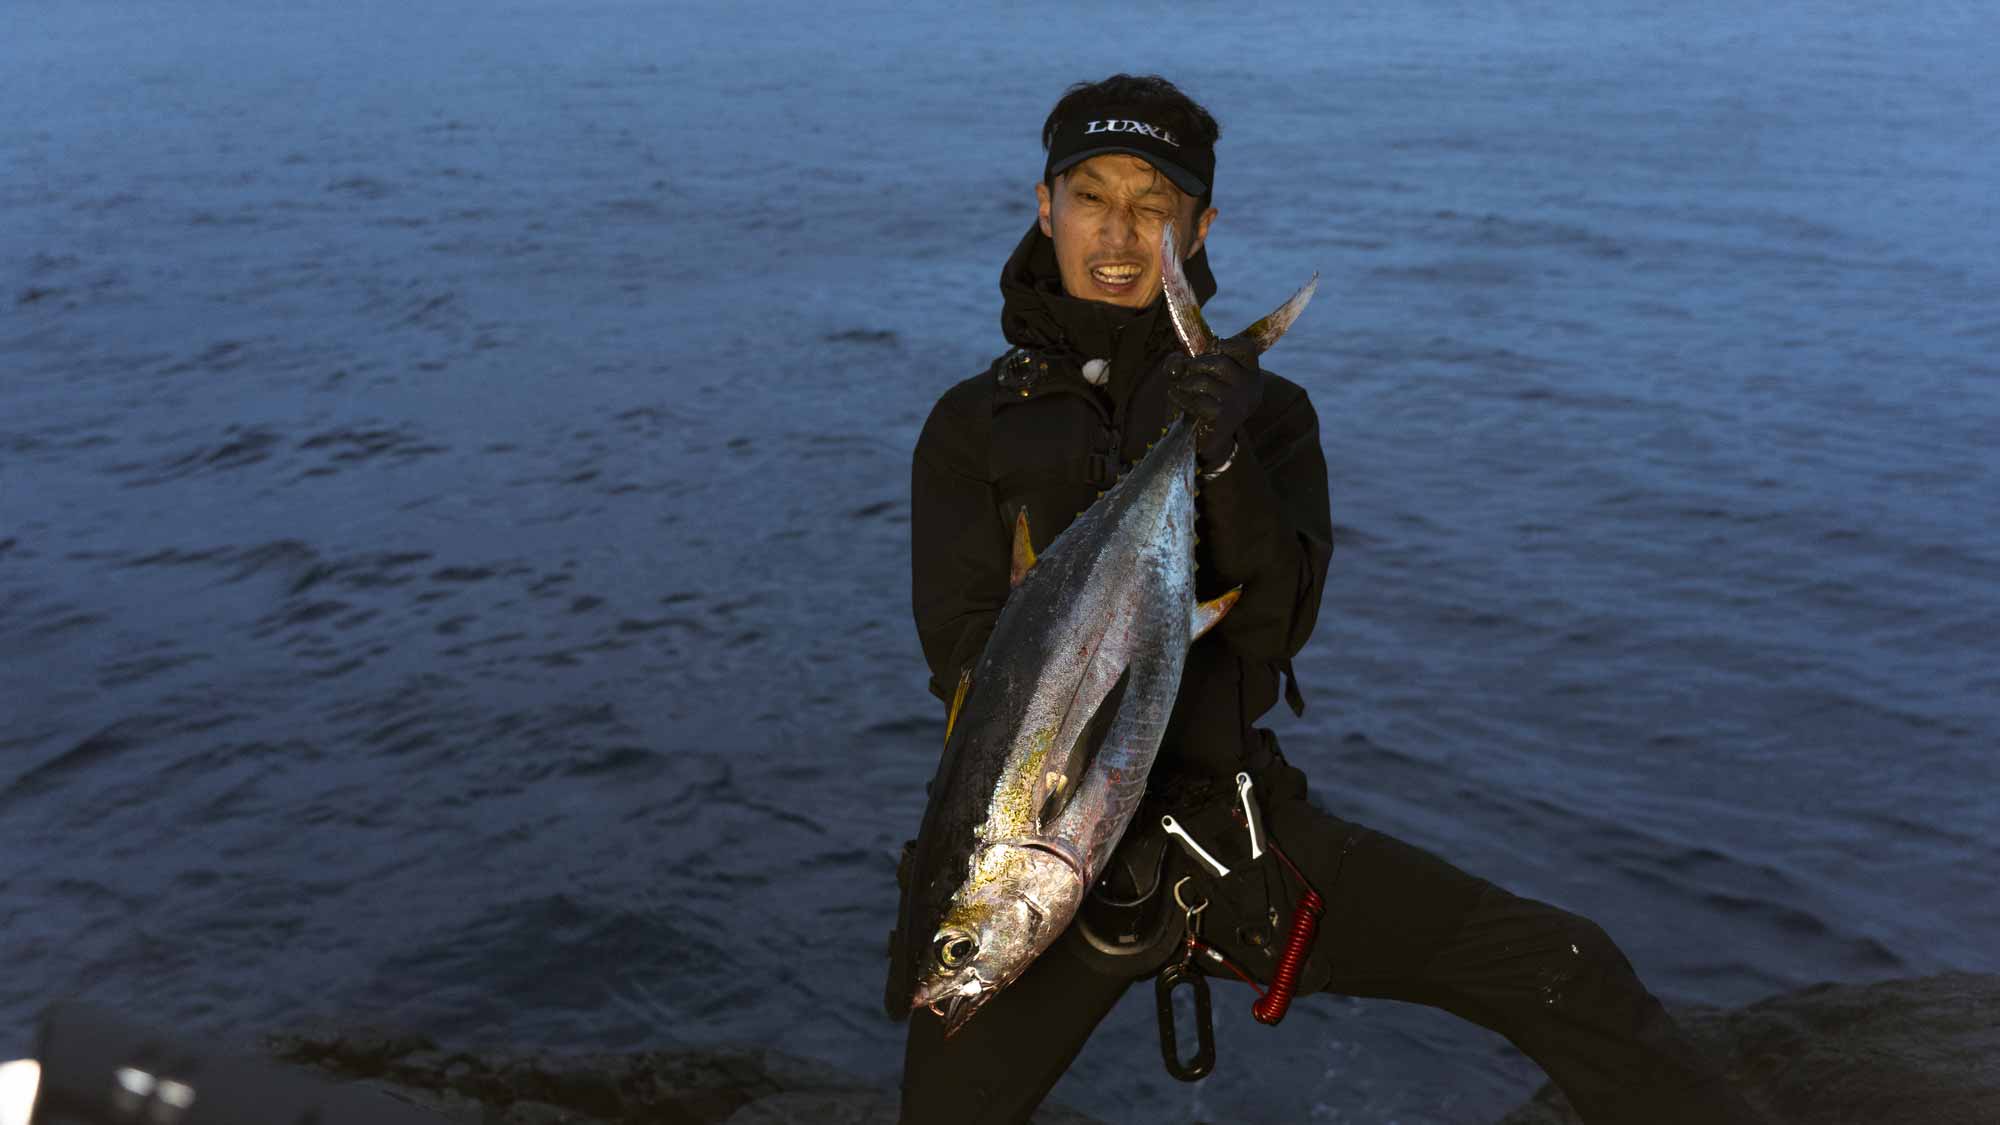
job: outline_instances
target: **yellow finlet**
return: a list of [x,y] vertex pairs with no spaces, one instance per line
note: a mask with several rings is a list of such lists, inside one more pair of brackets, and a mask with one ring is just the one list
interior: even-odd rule
[[1196,605],[1192,613],[1190,643],[1202,636],[1225,616],[1240,597],[1243,587],[1239,586],[1216,598]]
[[1011,561],[1010,588],[1018,587],[1037,561],[1031,542],[1027,512],[1025,507],[1018,511],[1014,532]]
[[948,715],[945,740],[948,745],[959,712],[968,693],[972,672],[969,667],[963,670],[954,694]]

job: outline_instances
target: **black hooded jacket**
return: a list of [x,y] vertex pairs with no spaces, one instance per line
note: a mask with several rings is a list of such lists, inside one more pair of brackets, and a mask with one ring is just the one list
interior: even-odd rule
[[[1160,363],[1178,345],[1162,300],[1137,311],[1071,298],[1063,292],[1052,242],[1033,225],[1002,270],[1003,332],[1013,347],[982,373],[947,390],[930,414],[914,451],[912,493],[913,608],[935,695],[948,701],[962,669],[975,665],[1009,592],[1010,542],[1017,511],[1027,509],[1034,548],[1040,552],[1161,434],[1174,415]],[[1218,626],[1192,646],[1152,778],[1155,790],[1231,777],[1256,742],[1251,727],[1279,698],[1280,679],[1314,628],[1332,545],[1326,474],[1315,412],[1302,388],[1266,371],[1260,405],[1245,424],[1231,467],[1201,487],[1198,501],[1197,594],[1207,600],[1241,584],[1241,599]],[[1185,267],[1198,299],[1205,302],[1216,290],[1203,249]],[[1109,377],[1101,387],[1085,381],[1081,366],[1093,357],[1110,360]]]

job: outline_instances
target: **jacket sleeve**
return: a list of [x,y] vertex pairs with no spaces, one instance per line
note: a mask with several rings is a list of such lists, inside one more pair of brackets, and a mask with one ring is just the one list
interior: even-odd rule
[[920,641],[931,674],[929,689],[948,703],[962,670],[977,661],[1009,592],[1009,545],[999,517],[996,496],[987,476],[990,411],[986,388],[976,381],[955,388],[938,401],[924,427],[913,455],[911,509],[912,605]]
[[1200,532],[1217,587],[1243,587],[1239,601],[1216,629],[1244,658],[1278,664],[1287,661],[1304,646],[1316,623],[1332,548],[1332,530],[1324,456],[1320,446],[1317,415],[1303,389],[1273,378],[1257,416],[1245,428],[1231,466],[1217,478],[1200,482]]

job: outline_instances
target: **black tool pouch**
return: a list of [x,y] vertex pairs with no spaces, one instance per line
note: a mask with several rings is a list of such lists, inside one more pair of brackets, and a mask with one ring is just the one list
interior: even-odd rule
[[[1231,870],[1226,878],[1182,853],[1174,858],[1188,881],[1182,893],[1191,902],[1206,901],[1202,937],[1263,986],[1268,986],[1279,962],[1302,887],[1269,845],[1286,846],[1283,840],[1268,838],[1261,857],[1251,858],[1247,826],[1243,823],[1234,791],[1227,795],[1180,807],[1173,814],[1186,831]],[[1315,949],[1302,964],[1296,995],[1325,990],[1333,974],[1327,957]],[[1196,962],[1207,975],[1236,979],[1229,971],[1203,958]],[[1260,800],[1260,823],[1269,834],[1268,803]],[[1330,887],[1315,888],[1323,895],[1331,895]]]
[[1183,920],[1170,894],[1173,860],[1168,837],[1154,820],[1135,819],[1113,854],[1104,874],[1085,899],[1064,939],[1078,958],[1098,972],[1128,979],[1140,979],[1158,970],[1179,949]]

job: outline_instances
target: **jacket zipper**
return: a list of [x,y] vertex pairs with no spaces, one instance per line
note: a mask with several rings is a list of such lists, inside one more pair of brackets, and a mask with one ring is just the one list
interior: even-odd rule
[[1088,461],[1088,475],[1091,483],[1102,489],[1107,489],[1118,480],[1122,463],[1122,432],[1113,409],[1106,404],[1098,393],[1083,387],[1070,385],[1066,376],[1056,376],[1053,382],[1039,377],[1033,384],[1004,396],[1011,400],[1023,400],[1054,395],[1068,395],[1085,400],[1099,417],[1101,440],[1108,445],[1108,450],[1101,447],[1090,453]]

